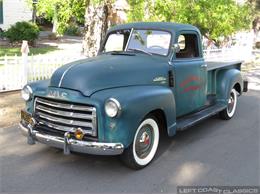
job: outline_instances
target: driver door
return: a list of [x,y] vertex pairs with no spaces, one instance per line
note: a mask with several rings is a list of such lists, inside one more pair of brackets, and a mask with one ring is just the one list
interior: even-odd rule
[[204,59],[202,58],[201,49],[199,44],[200,42],[199,35],[195,32],[184,32],[179,35],[177,40],[180,47],[180,52],[176,53],[175,58],[173,62],[173,67],[175,78],[175,84],[176,82],[175,89],[176,111],[177,117],[179,117],[195,111],[201,108],[205,105],[206,101],[206,79],[207,71],[205,65]]

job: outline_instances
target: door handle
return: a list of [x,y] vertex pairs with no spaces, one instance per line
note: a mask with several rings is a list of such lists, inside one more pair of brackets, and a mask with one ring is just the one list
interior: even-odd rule
[[174,87],[174,80],[173,71],[171,70],[169,71],[168,72],[169,82],[169,86],[172,87]]
[[207,68],[207,64],[203,64],[202,66],[201,64],[201,68]]

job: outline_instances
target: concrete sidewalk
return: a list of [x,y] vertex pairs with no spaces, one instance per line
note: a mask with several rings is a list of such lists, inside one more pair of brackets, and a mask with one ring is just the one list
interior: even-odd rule
[[57,38],[57,40],[50,40],[46,37],[48,37],[48,33],[51,33],[49,32],[41,32],[46,34],[46,36],[41,37],[37,42],[37,44],[41,45],[52,46],[56,47],[59,49],[54,51],[48,53],[48,54],[52,54],[66,56],[66,55],[71,56],[80,56],[82,55],[83,47],[83,37],[79,36],[69,36],[65,35],[62,37]]
[[260,69],[256,70],[249,71],[247,74],[246,72],[246,76],[249,82],[249,89],[251,89],[255,90],[260,91]]
[[23,107],[24,109],[25,104],[22,98],[21,99],[20,91],[13,91],[15,92],[10,92],[0,93],[0,128],[2,127],[6,127],[11,126],[18,123],[20,119],[20,111]]

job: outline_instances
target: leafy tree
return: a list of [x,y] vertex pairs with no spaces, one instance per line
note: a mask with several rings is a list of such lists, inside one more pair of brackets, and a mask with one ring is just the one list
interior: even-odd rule
[[[108,18],[112,5],[115,0],[39,0],[37,6],[37,14],[42,15],[46,18],[53,22],[54,26],[59,34],[63,34],[71,24],[77,22],[85,24],[85,34],[83,43],[85,55],[90,56],[96,55],[98,49],[101,41],[105,34],[109,26]],[[32,0],[27,0],[30,4]]]
[[201,30],[202,34],[215,41],[218,42],[219,37],[226,37],[237,31],[249,28],[252,20],[252,7],[248,2],[242,5],[238,4],[233,0],[164,0],[129,0],[129,3],[132,9],[129,13],[129,21],[168,21],[182,23],[188,23],[192,24],[196,26]]
[[86,1],[84,0],[39,0],[37,6],[37,15],[44,15],[45,18],[50,20],[51,21],[56,25],[57,31],[60,34],[64,34],[64,33],[68,27],[72,24],[72,25],[76,23],[84,23],[85,5]]

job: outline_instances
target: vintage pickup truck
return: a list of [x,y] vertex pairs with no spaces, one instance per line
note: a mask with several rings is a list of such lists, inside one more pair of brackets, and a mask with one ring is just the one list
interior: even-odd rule
[[155,156],[158,146],[160,137],[164,132],[173,137],[177,131],[181,131],[215,114],[219,114],[222,119],[228,120],[234,116],[237,104],[237,97],[247,90],[247,83],[242,79],[240,71],[241,61],[227,62],[206,62],[203,57],[200,31],[196,27],[187,24],[163,23],[134,23],[115,26],[108,31],[96,57],[85,59],[70,63],[59,68],[53,73],[51,79],[27,84],[22,91],[22,96],[26,102],[26,108],[21,111],[21,120],[20,125],[22,133],[26,136],[28,144],[33,144],[37,141],[44,144],[63,149],[66,155],[71,151],[99,155],[119,155],[125,164],[134,169],[139,169],[148,165]]

